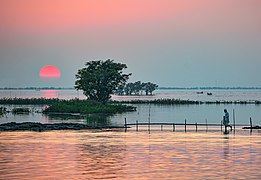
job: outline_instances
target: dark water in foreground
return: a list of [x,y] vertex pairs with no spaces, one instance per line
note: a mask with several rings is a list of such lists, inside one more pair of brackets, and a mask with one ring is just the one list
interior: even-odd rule
[[250,136],[248,132],[243,131],[235,135],[225,135],[218,132],[212,132],[208,133],[204,132],[197,133],[191,132],[187,133],[181,132],[155,131],[150,134],[144,131],[138,132],[105,131],[101,132],[87,131],[53,131],[49,132],[1,132],[0,137],[0,179],[110,179],[259,179],[261,175],[261,139],[260,134],[255,133]]

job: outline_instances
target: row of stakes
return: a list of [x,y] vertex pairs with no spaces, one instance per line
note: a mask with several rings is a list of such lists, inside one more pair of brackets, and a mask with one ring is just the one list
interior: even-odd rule
[[[176,129],[176,125],[184,125],[185,130],[186,133],[187,129],[187,126],[191,125],[195,125],[195,129],[196,133],[198,130],[198,126],[204,126],[206,127],[206,131],[208,131],[208,126],[220,126],[217,124],[208,124],[207,119],[205,124],[198,124],[197,122],[194,124],[187,124],[187,122],[186,118],[184,124],[182,123],[151,123],[150,121],[147,123],[138,123],[138,121],[137,120],[135,124],[127,124],[127,120],[125,117],[125,121],[124,128],[125,126],[125,131],[127,131],[128,126],[132,126],[135,125],[136,127],[136,131],[138,131],[139,127],[139,125],[147,125],[148,127],[148,131],[150,131],[150,126],[153,125],[160,125],[161,127],[161,131],[163,131],[163,125],[172,125],[173,129],[173,133]],[[250,118],[250,132],[252,132],[253,125],[251,116]],[[236,129],[235,119],[236,118],[232,118],[234,119],[233,126],[234,134]],[[220,124],[221,130],[223,133],[223,126],[222,120]],[[238,124],[238,126],[247,126],[244,124]],[[226,130],[226,127],[225,128]]]

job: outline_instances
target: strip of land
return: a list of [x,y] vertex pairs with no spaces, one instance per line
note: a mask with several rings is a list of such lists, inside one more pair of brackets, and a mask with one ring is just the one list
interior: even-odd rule
[[9,122],[11,123],[0,124],[0,131],[35,131],[40,132],[44,131],[57,130],[76,130],[95,129],[108,129],[125,128],[122,126],[99,126],[95,127],[84,124],[76,123],[60,123],[50,124],[46,124],[31,122],[15,123],[17,122]]
[[199,101],[191,100],[173,99],[156,99],[154,100],[138,100],[120,101],[110,101],[113,103],[131,104],[147,104],[172,105],[190,105],[196,104],[194,105],[207,104],[261,104],[261,101],[256,100],[242,101]]
[[[214,101],[204,101],[186,100],[170,98],[171,99],[166,99],[162,98],[164,99],[144,100],[138,100],[118,101],[110,101],[105,105],[113,105],[118,104],[116,105],[129,104],[179,104],[230,104],[261,104],[261,101],[257,100],[251,100],[239,101],[241,100],[235,101],[224,101],[220,100]],[[53,98],[55,99],[39,98],[1,98],[0,100],[0,104],[5,104],[26,105],[41,105],[64,104],[83,105],[97,106],[102,106],[104,105],[97,102],[96,102],[88,100],[72,99],[68,100],[62,99]]]

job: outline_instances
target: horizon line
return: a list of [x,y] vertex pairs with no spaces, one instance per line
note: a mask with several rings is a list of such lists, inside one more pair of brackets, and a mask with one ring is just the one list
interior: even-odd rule
[[[156,89],[162,90],[166,89],[167,90],[175,89],[186,90],[196,90],[213,89],[261,89],[261,86],[200,86],[184,87],[166,86],[161,86]],[[0,90],[50,90],[54,89],[59,90],[69,90],[76,89],[73,87],[38,87],[30,86],[32,87],[0,87]]]

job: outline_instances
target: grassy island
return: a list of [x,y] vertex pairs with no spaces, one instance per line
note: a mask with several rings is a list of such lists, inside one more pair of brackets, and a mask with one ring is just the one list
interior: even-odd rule
[[[4,98],[0,99],[0,104],[5,105],[11,105],[9,104],[16,105],[49,105],[43,111],[43,113],[79,113],[83,114],[96,113],[107,113],[111,114],[127,112],[136,111],[136,107],[125,105],[121,103],[113,103],[109,102],[105,104],[96,101],[88,100],[71,99],[71,100],[60,99],[56,99],[34,98],[28,99],[16,98]],[[17,108],[13,110],[14,113],[23,111],[24,113],[24,108]],[[0,115],[4,112],[1,108]]]
[[132,106],[129,106],[121,104],[110,104],[112,103],[103,104],[99,102],[88,100],[84,100],[75,99],[71,100],[61,100],[55,103],[52,103],[50,106],[43,110],[43,113],[79,113],[83,114],[96,113],[121,113],[125,112],[134,111],[136,110],[136,108]]

